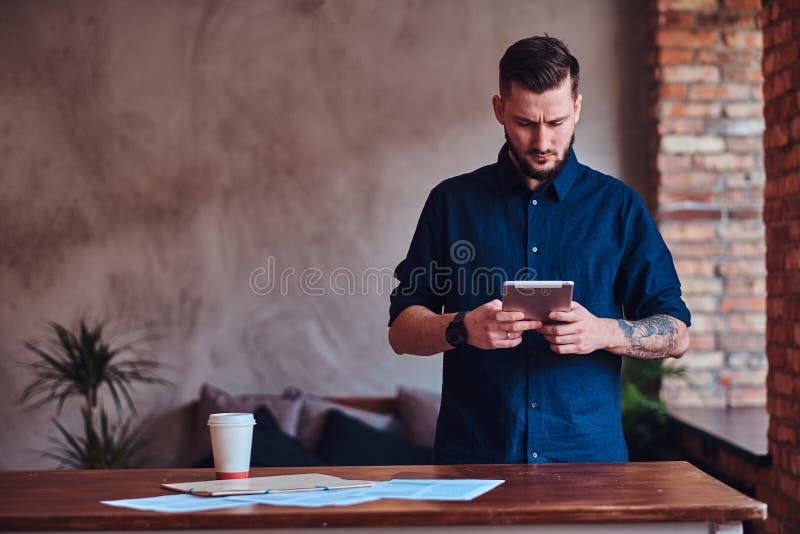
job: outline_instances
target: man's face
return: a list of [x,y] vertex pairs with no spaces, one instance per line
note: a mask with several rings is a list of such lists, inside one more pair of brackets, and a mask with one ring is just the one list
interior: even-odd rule
[[502,98],[494,95],[493,106],[497,120],[503,125],[513,160],[521,174],[526,178],[533,180],[533,187],[553,177],[562,169],[574,138],[575,126],[579,119],[582,96],[572,99],[571,82],[569,76],[560,87],[541,93],[535,93],[520,86],[513,81],[509,93]]

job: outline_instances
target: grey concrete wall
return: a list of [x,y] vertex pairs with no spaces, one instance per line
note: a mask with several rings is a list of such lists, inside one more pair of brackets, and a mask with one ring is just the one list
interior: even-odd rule
[[[0,424],[0,469],[43,468],[55,465],[28,450],[47,447],[52,409],[21,413],[17,399],[31,376],[17,364],[29,359],[19,340],[46,334],[46,320],[73,324],[81,314],[107,320],[122,330],[145,326],[156,336],[151,347],[175,388],[136,387],[142,419],[156,422],[166,438],[153,463],[173,463],[171,443],[180,429],[169,416],[194,397],[205,380],[234,392],[279,392],[289,384],[322,395],[391,394],[399,383],[439,388],[441,358],[395,357],[385,340],[390,272],[405,253],[423,201],[437,181],[493,161],[503,136],[491,113],[490,98],[496,91],[497,63],[505,48],[518,38],[546,32],[564,39],[582,62],[584,105],[576,146],[580,160],[646,188],[643,3],[635,0],[510,1],[282,0],[239,2],[115,1],[18,1],[0,4]],[[263,288],[272,265],[272,277],[293,268],[285,290],[253,292],[251,278]],[[325,295],[304,293],[299,275],[307,268],[318,269],[323,278],[310,284]],[[343,284],[349,275],[352,271],[357,284],[342,296],[332,289],[331,276]],[[367,268],[382,269],[383,284],[360,282]],[[69,404],[61,418],[68,427],[76,423],[77,404]]]

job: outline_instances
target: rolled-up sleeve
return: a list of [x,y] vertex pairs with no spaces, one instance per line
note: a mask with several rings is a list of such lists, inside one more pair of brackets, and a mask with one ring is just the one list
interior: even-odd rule
[[437,273],[441,274],[446,265],[444,238],[444,215],[441,194],[435,187],[429,195],[423,208],[410,246],[406,258],[399,263],[395,270],[395,276],[399,283],[390,295],[389,327],[401,312],[410,306],[421,305],[436,313],[441,313],[444,303],[445,295],[441,288],[437,289]]
[[637,320],[662,313],[683,321],[689,327],[691,318],[690,313],[681,297],[681,287],[671,254],[647,209],[640,197],[633,195],[629,207],[629,215],[626,219],[626,248],[616,286],[622,302],[626,319]]

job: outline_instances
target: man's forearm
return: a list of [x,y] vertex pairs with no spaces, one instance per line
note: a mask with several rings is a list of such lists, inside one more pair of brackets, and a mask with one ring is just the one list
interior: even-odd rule
[[673,317],[666,315],[655,315],[637,321],[619,320],[608,320],[617,323],[613,325],[614,335],[614,341],[608,350],[615,354],[641,359],[658,359],[682,356],[688,348],[689,340],[688,328],[685,323]]
[[456,314],[452,313],[446,314],[436,314],[424,306],[416,305],[405,309],[394,320],[388,334],[389,342],[396,354],[410,354],[422,356],[428,356],[441,353],[452,348],[445,338],[445,330]]

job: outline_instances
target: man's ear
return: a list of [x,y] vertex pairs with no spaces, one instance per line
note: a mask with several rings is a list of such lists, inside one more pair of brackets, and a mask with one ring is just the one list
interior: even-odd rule
[[582,96],[583,95],[579,94],[576,99],[575,102],[575,123],[577,124],[579,120],[582,102]]
[[502,125],[504,125],[503,110],[504,105],[503,101],[500,96],[494,95],[492,99],[492,104],[495,116],[498,122]]

